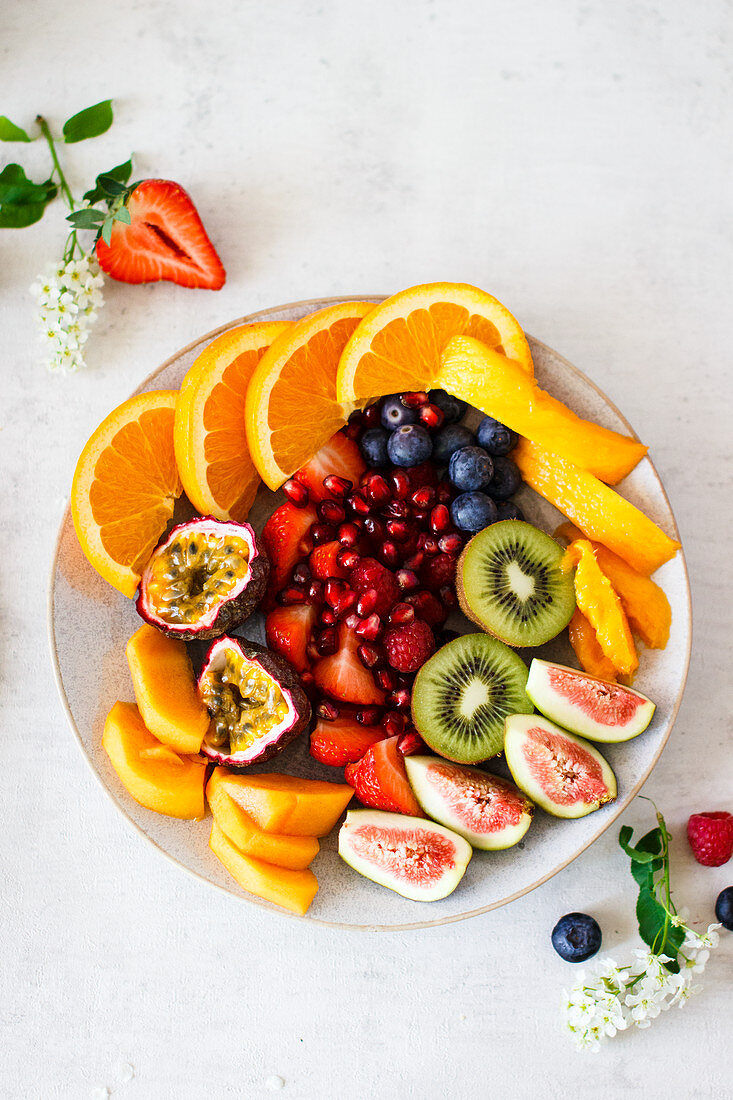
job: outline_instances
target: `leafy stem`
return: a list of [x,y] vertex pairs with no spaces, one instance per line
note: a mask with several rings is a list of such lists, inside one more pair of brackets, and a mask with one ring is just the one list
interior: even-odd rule
[[43,116],[38,115],[36,121],[49,147],[55,170],[58,174],[59,186],[66,200],[69,207],[72,212],[75,208],[75,201],[72,194],[65,177],[58,158],[53,137],[47,122]]

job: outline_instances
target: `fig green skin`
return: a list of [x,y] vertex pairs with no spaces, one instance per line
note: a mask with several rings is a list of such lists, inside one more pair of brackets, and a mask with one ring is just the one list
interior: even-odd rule
[[169,624],[156,616],[153,610],[147,606],[145,591],[145,570],[142,576],[136,600],[136,609],[141,618],[168,636],[186,641],[215,639],[227,634],[245,621],[256,609],[264,597],[270,571],[270,561],[250,524],[236,524],[230,521],[217,521],[214,517],[208,516],[177,525],[158,544],[152,554],[174,540],[184,528],[195,529],[198,524],[215,522],[224,525],[246,528],[254,551],[249,560],[249,578],[244,588],[236,595],[223,601],[213,622],[208,628],[197,628],[194,624],[183,628]]
[[[552,816],[576,819],[587,815],[616,798],[617,786],[615,774],[601,753],[588,742],[572,734],[539,715],[512,715],[505,720],[505,759],[514,780],[518,787],[539,806]],[[530,771],[522,755],[522,747],[528,738],[530,729],[538,726],[543,727],[553,734],[558,735],[577,745],[595,759],[601,767],[602,777],[606,790],[603,796],[592,802],[577,802],[565,805],[554,802],[538,780]]]
[[283,657],[256,643],[242,638],[225,637],[216,639],[205,659],[199,678],[199,685],[208,668],[212,651],[224,640],[240,650],[247,659],[256,661],[279,685],[289,695],[294,709],[293,724],[281,732],[277,739],[266,744],[260,753],[244,762],[238,754],[230,754],[207,744],[205,737],[200,751],[216,765],[221,765],[238,772],[246,771],[251,765],[263,763],[277,755],[310,726],[312,714],[310,702],[301,686],[298,674],[291,664]]
[[[594,677],[587,673],[535,658],[531,662],[526,689],[527,694],[539,711],[545,716],[571,732],[597,742],[608,743],[619,743],[635,738],[648,728],[656,708],[655,704],[640,692]],[[562,696],[550,683],[549,672],[553,669],[559,669],[583,681],[591,681],[612,690],[634,696],[642,702],[631,719],[622,725],[613,725],[603,720],[603,699],[598,699],[596,718],[583,712],[581,708]]]

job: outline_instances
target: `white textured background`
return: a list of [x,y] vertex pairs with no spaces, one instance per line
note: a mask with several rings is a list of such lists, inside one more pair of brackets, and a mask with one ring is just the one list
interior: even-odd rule
[[[696,634],[689,684],[675,731],[645,791],[657,800],[673,830],[676,897],[705,926],[718,891],[733,880],[733,868],[699,868],[688,853],[683,826],[690,811],[733,807],[730,698],[730,481],[731,93],[733,9],[723,0],[638,3],[438,0],[426,2],[132,0],[127,5],[8,0],[0,32],[1,111],[24,126],[41,110],[55,124],[90,103],[112,95],[118,121],[104,137],[63,151],[72,188],[81,193],[96,173],[136,153],[136,174],[176,178],[191,192],[229,273],[220,293],[110,284],[82,377],[50,379],[39,366],[27,287],[65,235],[60,202],[34,228],[0,233],[3,527],[0,788],[2,819],[0,1094],[4,1098],[92,1098],[105,1088],[121,1100],[258,1098],[273,1073],[286,1081],[281,1096],[306,1100],[515,1098],[732,1097],[733,936],[712,955],[701,996],[643,1031],[620,1036],[595,1057],[576,1054],[559,1029],[558,990],[574,976],[548,945],[551,926],[568,909],[591,911],[604,926],[604,948],[617,956],[634,947],[633,883],[612,831],[557,878],[511,906],[465,923],[409,934],[348,934],[272,918],[191,880],[138,839],[108,802],[82,760],[55,695],[45,641],[45,586],[53,538],[78,452],[98,421],[174,349],[232,317],[279,302],[342,292],[386,292],[433,278],[472,281],[503,299],[528,330],[562,352],[605,388],[649,444],[676,511],[692,576]],[[39,145],[0,148],[43,177],[46,153]],[[648,825],[649,804],[637,801],[626,819]]]

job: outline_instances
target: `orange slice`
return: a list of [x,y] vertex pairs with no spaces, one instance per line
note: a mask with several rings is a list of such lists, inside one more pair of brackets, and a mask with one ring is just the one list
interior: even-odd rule
[[276,340],[261,359],[250,381],[246,396],[245,413],[247,438],[253,461],[265,483],[274,490],[303,465],[342,427],[353,406],[341,404],[336,396],[336,377],[340,356],[348,340],[363,317],[375,307],[370,302],[345,302],[319,311],[303,319]]
[[257,364],[274,340],[292,327],[291,322],[273,322],[241,326],[219,336],[201,352],[186,375],[177,401],[174,438],[176,460],[186,495],[200,513],[224,520],[244,521],[257,493],[260,477],[251,459],[247,443],[244,416],[246,391]]
[[534,372],[527,339],[517,321],[499,301],[487,293],[468,284],[435,283],[416,286],[394,295],[376,307],[360,325],[347,344],[339,366],[337,386],[338,400],[344,404],[363,404],[370,399],[385,394],[430,388],[440,369],[442,352],[450,339],[459,335],[471,336],[523,365],[528,372]]
[[173,513],[176,498],[183,492],[175,460],[173,436],[177,390],[158,390],[140,394],[123,403],[106,418],[89,439],[77,463],[71,490],[71,508],[76,533],[85,556],[101,576],[126,596],[133,597],[143,568]]

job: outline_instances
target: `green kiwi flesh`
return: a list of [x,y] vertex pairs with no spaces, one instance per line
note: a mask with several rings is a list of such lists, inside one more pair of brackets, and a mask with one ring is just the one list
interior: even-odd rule
[[503,749],[505,717],[515,713],[532,714],[533,706],[525,690],[529,670],[520,657],[500,641],[486,634],[464,634],[441,648],[422,666],[415,679],[412,695],[412,721],[427,745],[442,757],[463,764],[479,763],[499,753]]
[[456,583],[459,601],[465,615],[495,637],[514,647],[533,647],[541,645],[558,635],[568,625],[576,605],[572,570],[564,570],[561,565],[565,551],[550,536],[528,523],[516,519],[494,523],[477,534],[469,541],[458,562]]

